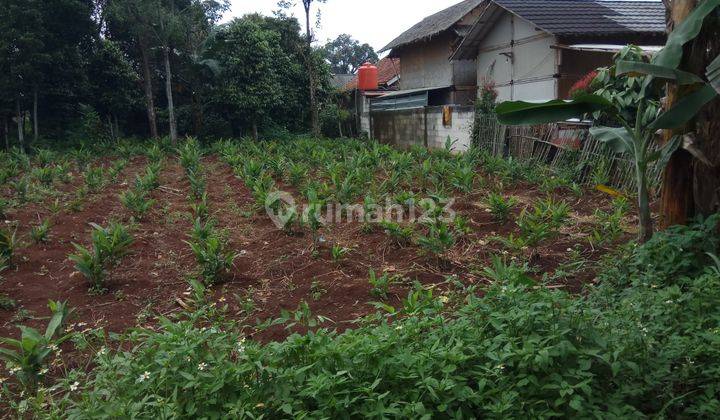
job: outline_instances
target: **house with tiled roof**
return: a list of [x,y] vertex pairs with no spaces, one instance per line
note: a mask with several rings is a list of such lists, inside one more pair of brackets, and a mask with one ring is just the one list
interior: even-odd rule
[[479,86],[487,81],[494,83],[499,94],[498,100],[545,100],[567,97],[572,86],[591,70],[611,64],[615,53],[628,44],[638,45],[651,52],[663,45],[666,37],[665,8],[662,1],[550,0],[487,0],[482,11],[452,55],[451,61],[473,63],[477,66],[477,78]]
[[[448,58],[480,14],[484,0],[465,0],[427,17],[403,32],[381,49],[379,53],[388,52],[388,57],[400,59],[400,72],[399,90],[388,97],[388,104],[398,104],[397,98],[406,98],[399,102],[401,107],[405,106],[404,102],[427,105],[470,104],[474,99],[477,88],[476,81],[476,66],[471,62],[464,61],[452,62]],[[380,105],[381,99],[374,102]]]

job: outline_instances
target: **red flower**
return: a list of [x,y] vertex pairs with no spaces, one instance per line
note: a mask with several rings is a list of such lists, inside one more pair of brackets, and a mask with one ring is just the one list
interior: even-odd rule
[[588,93],[592,83],[597,76],[598,76],[598,72],[594,70],[589,73],[571,87],[569,94],[570,97],[573,97],[579,94],[584,93]]

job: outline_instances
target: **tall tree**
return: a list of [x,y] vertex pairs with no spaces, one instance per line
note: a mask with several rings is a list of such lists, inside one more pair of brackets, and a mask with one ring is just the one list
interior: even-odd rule
[[5,80],[5,87],[10,90],[6,94],[14,98],[15,117],[17,125],[18,144],[21,148],[25,148],[25,111],[26,99],[33,87],[38,85],[44,56],[44,42],[42,9],[42,4],[36,0],[23,1],[17,0],[7,0],[0,10],[0,64]]
[[140,54],[140,62],[150,137],[158,138],[157,117],[155,107],[153,84],[152,59],[152,22],[149,17],[152,4],[149,0],[109,0],[106,9],[111,33],[116,36],[122,32],[126,31]]
[[142,103],[141,95],[137,88],[139,77],[128,60],[116,43],[107,39],[99,39],[96,43],[88,60],[87,69],[93,107],[103,116],[107,119],[112,137],[120,137],[120,130],[119,117],[123,117],[131,110]]
[[323,51],[325,58],[330,65],[331,71],[336,74],[353,74],[364,62],[377,62],[378,57],[373,48],[368,43],[362,44],[347,34],[341,34],[334,40],[329,42],[324,46]]
[[[663,184],[661,194],[661,222],[664,227],[679,224],[686,224],[696,215],[708,215],[720,211],[720,100],[716,99],[702,110],[693,124],[696,135],[694,143],[680,149],[673,154],[663,175]],[[704,23],[701,33],[696,39],[685,46],[683,59],[680,69],[696,74],[704,74],[707,67],[720,53],[720,20],[717,14],[711,14]],[[672,28],[682,22],[699,4],[697,0],[666,0],[665,4],[669,7],[668,20],[668,27]],[[678,95],[683,92],[675,87],[669,87],[666,105],[667,109],[676,102]],[[663,136],[668,139],[674,135],[674,131],[668,129]]]
[[[313,57],[313,47],[312,49],[313,36],[311,24],[311,11],[313,3],[323,3],[327,0],[302,0],[305,13],[306,45],[306,61],[308,70],[310,102],[311,124],[313,135],[319,137],[321,134],[319,119],[319,108],[317,94],[317,79],[316,68]],[[319,13],[318,20],[319,22]]]

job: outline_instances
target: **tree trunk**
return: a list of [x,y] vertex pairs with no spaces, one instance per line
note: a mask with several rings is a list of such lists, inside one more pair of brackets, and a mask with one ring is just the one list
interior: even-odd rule
[[343,137],[342,121],[339,118],[338,120],[338,126],[339,134],[340,138],[344,138]]
[[317,101],[317,89],[316,85],[314,65],[312,57],[312,35],[310,23],[310,2],[307,2],[305,6],[306,24],[307,59],[307,64],[309,84],[310,106],[311,122],[312,134],[316,137],[320,137],[319,116],[319,111]]
[[18,137],[19,145],[22,151],[25,151],[24,136],[24,114],[21,109],[20,101],[18,98],[16,101],[16,115],[17,121]]
[[202,130],[203,120],[202,98],[201,94],[197,92],[193,92],[191,97],[193,112],[193,131],[194,135],[198,136],[201,130]]
[[115,127],[115,133],[118,138],[121,138],[122,136],[119,125],[117,114],[115,114],[113,115]]
[[[688,223],[687,222],[694,212],[692,186],[692,157],[684,150],[678,150],[670,158],[662,176],[660,212],[661,216],[661,227],[666,228],[673,225]],[[696,0],[674,0],[671,7],[668,26],[670,30],[685,19],[696,6]],[[677,86],[669,84],[667,90],[666,109],[670,109],[677,100],[679,94]],[[675,134],[675,130],[666,130],[663,134],[663,140],[666,144]],[[682,62],[681,68],[684,68],[686,63]]]
[[254,121],[252,124],[252,130],[253,138],[254,140],[258,140],[259,136],[258,131],[258,127],[257,122]]
[[[702,109],[698,115],[696,122],[695,129],[697,136],[697,147],[712,165],[710,166],[696,159],[693,168],[693,188],[695,215],[709,216],[720,211],[720,99],[716,99]],[[717,15],[710,14],[701,32],[694,42],[690,54],[690,68],[697,74],[704,74],[707,67],[720,53],[720,23]]]
[[143,81],[145,94],[147,115],[148,116],[149,128],[150,134],[152,138],[158,138],[158,133],[157,124],[154,101],[153,97],[152,78],[150,67],[148,52],[148,48],[144,41],[140,41],[140,49],[142,60]]
[[111,139],[114,140],[116,139],[114,128],[111,115],[109,114],[108,113],[107,118],[108,124],[110,132]]
[[172,86],[172,75],[170,63],[170,58],[169,47],[163,47],[165,65],[166,79],[166,93],[168,105],[169,123],[171,142],[173,145],[177,145],[177,129],[173,99]]
[[39,132],[38,111],[38,92],[39,88],[36,83],[33,90],[33,141],[37,143],[39,136]]
[[3,118],[5,147],[5,149],[9,151],[10,147],[9,132],[9,124],[8,119],[9,119],[7,115],[6,114]]
[[[671,158],[664,172],[661,196],[661,221],[663,227],[687,223],[697,215],[707,216],[720,210],[720,100],[716,99],[700,112],[695,123],[687,128],[696,132],[697,146],[715,167],[708,166],[696,159],[686,150],[678,150]],[[715,19],[712,15],[707,18],[700,35],[685,47],[683,60],[680,69],[703,76],[707,66],[720,52],[720,29],[717,24],[713,25],[710,20]],[[684,20],[697,5],[697,0],[673,0],[669,26],[675,26]],[[676,102],[680,92],[672,84],[668,89],[667,108]],[[666,129],[663,139],[669,140],[675,132]]]

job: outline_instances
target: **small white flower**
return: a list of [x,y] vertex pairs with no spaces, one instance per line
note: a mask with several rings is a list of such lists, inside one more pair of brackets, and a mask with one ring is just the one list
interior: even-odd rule
[[198,370],[203,371],[207,368],[207,364],[203,362],[198,365]]
[[144,382],[144,381],[149,379],[150,377],[150,372],[146,371],[140,375],[138,379],[139,382]]
[[399,325],[395,327],[396,328],[394,329],[399,331],[403,329],[403,326],[401,325]]
[[439,299],[441,302],[445,304],[449,302],[449,297],[445,296],[441,296]]
[[238,342],[237,349],[238,353],[242,353],[246,350],[245,345],[246,340],[247,339],[243,338]]
[[80,383],[77,381],[70,385],[70,391],[76,391],[79,387]]
[[672,304],[675,302],[672,300],[668,300],[664,303],[668,304]]
[[102,346],[98,352],[97,351],[97,356],[99,357],[107,354],[107,349],[104,345],[103,348]]
[[567,248],[567,252],[571,252],[574,250],[571,248]]

